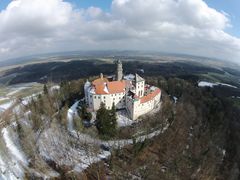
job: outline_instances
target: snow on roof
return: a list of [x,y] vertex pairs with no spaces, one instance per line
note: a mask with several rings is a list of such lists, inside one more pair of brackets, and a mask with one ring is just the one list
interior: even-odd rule
[[108,84],[104,83],[105,87],[104,88],[104,93],[105,91],[108,95],[109,93],[109,89],[108,91],[107,85]]
[[153,86],[151,86],[150,89],[151,90],[153,91],[157,89],[157,87]]

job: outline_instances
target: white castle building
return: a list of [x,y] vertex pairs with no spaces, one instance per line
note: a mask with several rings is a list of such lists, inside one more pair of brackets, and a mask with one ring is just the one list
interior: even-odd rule
[[100,104],[104,103],[107,109],[111,109],[114,103],[117,109],[126,109],[130,118],[133,120],[135,120],[140,116],[149,112],[153,109],[159,104],[161,97],[161,91],[159,88],[145,84],[145,80],[137,74],[133,75],[131,74],[123,77],[123,70],[121,61],[117,61],[117,69],[116,73],[115,80],[110,80],[106,78],[101,73],[100,77],[92,82],[87,81],[84,86],[85,97],[86,103],[88,107],[91,111],[96,111],[100,108]]

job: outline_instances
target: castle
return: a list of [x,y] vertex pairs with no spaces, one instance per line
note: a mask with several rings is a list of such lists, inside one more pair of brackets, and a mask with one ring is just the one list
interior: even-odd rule
[[133,75],[131,74],[123,77],[123,70],[121,61],[118,60],[116,64],[117,64],[117,69],[116,74],[114,80],[110,80],[106,78],[101,73],[100,77],[92,82],[87,81],[84,86],[84,90],[86,103],[88,107],[91,111],[96,111],[100,108],[100,104],[104,103],[107,109],[111,109],[114,103],[116,109],[126,109],[129,116],[132,120],[136,120],[140,116],[149,112],[155,108],[159,104],[161,97],[161,91],[159,88],[145,84],[145,80],[137,74]]

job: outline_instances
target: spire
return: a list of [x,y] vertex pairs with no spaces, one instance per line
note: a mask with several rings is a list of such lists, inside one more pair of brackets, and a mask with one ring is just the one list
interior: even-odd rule
[[100,73],[100,78],[103,79],[103,75],[104,74]]

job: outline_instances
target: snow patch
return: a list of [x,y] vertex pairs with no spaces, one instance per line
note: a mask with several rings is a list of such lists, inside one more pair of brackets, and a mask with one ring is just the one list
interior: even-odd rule
[[67,115],[68,123],[68,129],[69,131],[73,131],[73,120],[75,115],[76,117],[77,112],[77,108],[80,101],[78,101],[76,102],[72,105],[68,111]]
[[0,105],[0,109],[6,110],[10,108],[14,103],[14,101],[11,101]]
[[6,146],[9,150],[12,155],[16,158],[16,160],[20,161],[25,165],[29,164],[28,163],[25,156],[22,152],[16,145],[11,138],[9,134],[9,130],[8,132],[7,128],[4,128],[2,131],[4,140],[6,144]]
[[107,151],[102,151],[101,153],[93,155],[88,156],[87,157],[86,152],[82,152],[82,154],[81,163],[77,164],[74,168],[74,171],[78,172],[82,172],[83,171],[87,168],[92,164],[100,161],[107,158],[111,155],[111,153]]
[[176,104],[178,99],[177,97],[173,96],[174,103]]
[[117,119],[118,127],[123,127],[132,125],[134,122],[133,120],[129,119],[126,111],[117,111]]
[[[76,146],[72,146],[69,142],[70,137],[68,135],[64,135],[61,129],[55,128],[49,128],[43,132],[38,142],[38,145],[40,153],[45,159],[54,161],[55,163],[59,165],[59,166],[64,165],[71,167],[73,167],[73,171],[81,172],[90,166],[90,165],[110,156],[110,152],[100,150],[99,146],[95,147],[95,146],[90,144],[85,145],[82,143]],[[99,148],[97,149],[94,148]]]
[[60,89],[60,86],[58,85],[54,85],[56,86],[52,86],[51,89],[50,87],[51,91],[58,90]]
[[26,106],[27,105],[33,100],[31,99],[36,99],[37,96],[43,93],[41,92],[37,93],[36,93],[29,96],[27,96],[23,98],[22,99],[21,103]]
[[232,88],[236,88],[238,87],[228,84],[222,83],[216,82],[218,83],[213,83],[205,81],[200,81],[198,84],[199,87],[211,87],[211,88],[215,86],[227,86]]
[[198,83],[198,86],[201,87],[212,87],[216,84],[215,83],[205,82],[207,81],[202,81]]
[[9,97],[0,97],[0,101],[10,100],[9,99]]
[[[167,124],[161,129],[156,130],[151,133],[144,135],[136,137],[133,139],[129,139],[113,140],[107,141],[101,140],[97,138],[91,137],[90,135],[75,131],[73,127],[73,120],[75,113],[76,115],[77,108],[79,101],[75,102],[68,111],[67,119],[68,121],[68,130],[72,137],[77,138],[78,142],[92,147],[96,146],[97,147],[104,145],[110,148],[122,148],[127,145],[132,144],[135,142],[142,142],[146,140],[146,139],[150,139],[160,134],[165,132],[168,128],[170,124]],[[99,153],[91,153],[91,151],[85,149],[77,150],[78,154],[75,154],[76,149],[69,148],[67,153],[74,157],[74,161],[78,161],[74,168],[74,170],[80,172],[87,168],[91,164],[99,161],[110,156],[110,152],[101,150]],[[40,151],[42,155],[48,159],[54,159],[58,161],[63,158],[61,157],[66,155],[53,155],[57,153],[62,153],[63,150],[62,147],[59,147],[54,150],[53,149],[45,148]],[[127,118],[126,114],[122,114],[121,111],[117,113],[118,119],[118,126],[125,126],[130,125],[134,122]],[[46,134],[45,137],[47,139],[53,138],[54,142],[51,142],[51,144],[58,144],[56,145],[62,144],[63,138],[59,141],[57,139],[58,135],[54,132],[53,135]],[[64,161],[65,162],[61,162],[65,164],[68,162]],[[62,146],[64,147],[67,145],[65,144]],[[45,145],[41,147],[46,147]],[[80,158],[80,161],[77,160]],[[70,161],[73,162],[73,160]],[[159,108],[161,103],[158,108]],[[40,141],[43,142],[45,141]]]
[[109,93],[109,89],[108,91],[107,85],[108,84],[104,83],[104,93],[105,91],[108,95]]
[[0,166],[1,172],[0,177],[3,179],[9,179],[13,180],[18,179],[23,179],[24,177],[24,170],[25,168],[28,164],[27,160],[24,154],[15,142],[16,142],[16,140],[14,140],[15,133],[11,134],[9,133],[9,127],[7,128],[2,129],[3,139],[6,145],[7,150],[10,157],[6,157],[5,160],[1,153],[0,160]]

